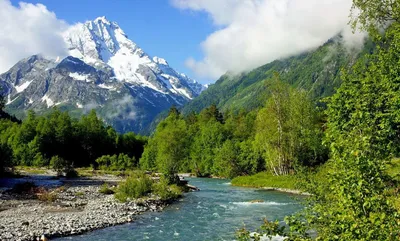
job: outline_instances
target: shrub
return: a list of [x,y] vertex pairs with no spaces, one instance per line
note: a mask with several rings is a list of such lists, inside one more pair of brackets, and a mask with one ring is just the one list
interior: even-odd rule
[[172,185],[168,185],[168,180],[164,178],[161,178],[159,182],[157,182],[153,183],[152,188],[153,193],[158,196],[160,197],[160,199],[165,201],[169,200],[173,200],[178,198],[181,197],[182,193],[182,191],[180,187],[174,184]]
[[43,167],[49,165],[49,160],[43,157],[42,153],[38,152],[34,157],[33,164],[32,162],[33,166],[39,167]]
[[109,156],[111,155],[105,155],[96,159],[96,163],[98,164],[100,169],[104,170],[119,171],[133,169],[135,165],[135,157],[131,158],[127,155],[122,153],[118,155]]
[[101,187],[99,191],[100,193],[108,195],[116,193],[114,191],[114,190],[111,189],[107,183],[104,183]]
[[40,201],[47,202],[55,202],[57,200],[58,196],[57,192],[55,191],[49,191],[42,187],[38,188],[37,188],[35,192],[36,196]]
[[72,163],[58,156],[53,156],[50,161],[50,164],[55,171],[56,171],[58,176],[62,176],[64,173],[66,177],[70,178],[77,177],[78,175],[78,174],[74,169]]
[[75,195],[76,196],[84,196],[85,195],[84,192],[78,191],[80,192],[76,192]]
[[10,147],[9,146],[4,144],[0,144],[0,176],[6,169],[6,168],[12,165],[12,161],[11,159],[12,155],[12,151]]
[[65,177],[68,178],[77,178],[79,176],[77,171],[71,167],[72,168],[68,168],[65,172]]
[[135,173],[137,174],[132,174],[123,182],[119,185],[115,194],[115,198],[123,202],[127,201],[129,199],[133,199],[142,197],[146,195],[151,192],[152,182],[152,181],[146,174],[142,173]]
[[169,199],[172,199],[173,200],[178,198],[182,196],[182,188],[179,186],[175,184],[173,184],[169,186],[169,190],[168,188],[170,194]]

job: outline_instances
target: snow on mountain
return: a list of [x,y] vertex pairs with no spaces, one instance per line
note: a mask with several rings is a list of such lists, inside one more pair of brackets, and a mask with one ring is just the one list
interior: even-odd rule
[[[93,21],[89,21],[85,23],[79,23],[73,26],[64,33],[64,37],[69,47],[69,52],[71,56],[81,59],[82,61],[95,67],[109,66],[113,69],[116,79],[122,82],[134,85],[145,86],[150,88],[163,94],[174,94],[190,99],[200,94],[204,87],[185,75],[179,73],[170,67],[165,59],[158,57],[152,58],[148,55],[132,41],[127,36],[117,23],[108,21],[105,17],[99,17]],[[146,69],[156,74],[157,80],[149,80]]]
[[45,112],[56,106],[61,109],[69,110],[76,115],[85,114],[91,109],[95,108],[100,116],[109,124],[114,126],[120,132],[128,131],[143,132],[158,114],[168,109],[173,105],[181,106],[200,94],[206,87],[198,83],[184,74],[178,72],[171,67],[166,60],[159,57],[151,57],[142,50],[137,44],[130,40],[121,28],[114,22],[109,21],[104,17],[100,17],[94,20],[72,26],[63,34],[68,47],[69,55],[63,59],[51,60],[39,55],[35,55],[22,60],[5,73],[0,75],[0,88],[3,94],[7,96],[7,110],[19,117],[23,117],[26,110],[33,109],[38,112]]

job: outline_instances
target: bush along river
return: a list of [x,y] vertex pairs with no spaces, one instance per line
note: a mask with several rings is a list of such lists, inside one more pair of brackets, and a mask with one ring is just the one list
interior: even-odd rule
[[231,186],[228,180],[218,179],[210,179],[188,178],[190,184],[199,187],[201,191],[188,193],[180,200],[166,208],[161,212],[146,213],[140,216],[132,223],[112,227],[94,231],[83,235],[60,238],[55,240],[83,240],[87,241],[114,240],[152,240],[159,241],[170,240],[200,241],[207,240],[234,240],[235,236],[235,231],[245,225],[247,228],[252,230],[257,228],[261,225],[264,218],[271,220],[282,220],[287,215],[294,213],[302,208],[299,199],[303,197],[279,192],[248,188],[235,187]]

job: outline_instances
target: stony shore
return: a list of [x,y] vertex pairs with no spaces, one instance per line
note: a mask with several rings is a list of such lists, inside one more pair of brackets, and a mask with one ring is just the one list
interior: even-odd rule
[[57,193],[57,199],[52,202],[47,202],[11,193],[8,191],[0,191],[0,240],[36,240],[44,234],[48,238],[81,234],[85,232],[116,225],[134,221],[135,217],[140,214],[147,211],[161,211],[167,204],[155,198],[150,198],[141,200],[137,200],[125,203],[121,203],[114,199],[113,195],[107,195],[99,192],[100,186],[91,184],[82,186],[80,185],[75,186],[67,184],[61,188],[53,189],[49,190]]

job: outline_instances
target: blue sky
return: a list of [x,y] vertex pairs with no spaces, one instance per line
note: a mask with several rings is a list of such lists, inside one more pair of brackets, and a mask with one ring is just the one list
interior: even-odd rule
[[[197,78],[190,68],[185,67],[185,60],[190,57],[197,59],[203,58],[200,44],[205,38],[215,30],[211,20],[205,12],[198,12],[182,10],[173,7],[168,0],[64,0],[23,0],[24,2],[35,3],[40,3],[46,6],[51,11],[55,12],[57,18],[62,19],[71,24],[88,20],[92,20],[100,16],[105,16],[111,21],[116,21],[129,37],[151,56],[158,56],[166,59],[172,67],[179,71],[187,74],[204,83],[212,82],[216,80],[209,78]],[[20,0],[11,0],[12,4],[17,6]]]
[[36,5],[22,5],[18,9],[18,0],[0,0],[0,19],[4,20],[0,29],[0,72],[8,69],[20,59],[39,52],[52,56],[58,56],[60,49],[56,40],[59,36],[54,33],[64,25],[58,19],[63,19],[69,24],[91,20],[104,15],[110,20],[117,22],[127,35],[150,55],[165,58],[173,68],[188,75],[202,83],[212,83],[228,71],[234,74],[239,74],[276,60],[299,54],[316,48],[341,32],[348,48],[362,46],[366,34],[361,32],[354,34],[348,24],[352,0],[199,0],[21,0],[31,3],[41,3],[58,16],[56,17]]

